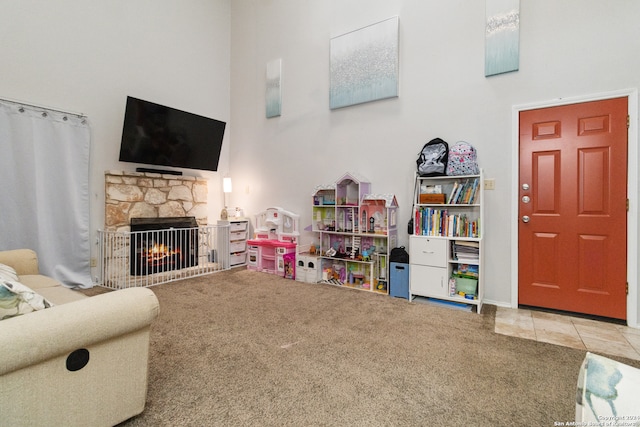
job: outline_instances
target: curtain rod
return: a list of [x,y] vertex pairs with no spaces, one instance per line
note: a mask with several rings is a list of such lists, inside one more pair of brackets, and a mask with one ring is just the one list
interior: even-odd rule
[[0,98],[0,102],[1,101],[9,102],[15,104],[34,108],[43,109],[64,114],[73,115],[79,118],[87,118],[86,114],[60,110],[62,109],[53,108],[35,104],[4,98]]

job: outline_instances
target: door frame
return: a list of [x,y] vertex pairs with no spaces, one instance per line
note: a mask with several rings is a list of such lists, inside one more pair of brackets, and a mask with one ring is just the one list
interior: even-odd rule
[[511,268],[511,308],[518,308],[518,258],[519,238],[518,234],[519,210],[518,196],[519,192],[519,113],[529,110],[617,98],[626,97],[628,101],[629,124],[628,133],[628,166],[627,196],[629,200],[629,209],[627,213],[627,280],[629,287],[627,298],[627,323],[629,327],[639,328],[638,309],[638,271],[637,262],[628,261],[638,260],[639,246],[638,225],[639,177],[637,169],[640,165],[638,143],[638,88],[613,91],[596,94],[557,99],[526,104],[514,105],[512,109],[512,145],[511,228],[511,245],[512,249]]

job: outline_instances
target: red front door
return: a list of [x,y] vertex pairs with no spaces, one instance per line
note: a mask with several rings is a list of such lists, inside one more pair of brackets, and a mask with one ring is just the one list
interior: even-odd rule
[[626,319],[627,173],[627,98],[611,99],[520,112],[519,243],[519,286],[518,290],[519,304],[622,319]]

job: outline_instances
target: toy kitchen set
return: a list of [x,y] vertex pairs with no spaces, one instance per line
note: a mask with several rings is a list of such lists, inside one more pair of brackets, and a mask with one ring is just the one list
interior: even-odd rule
[[248,258],[247,269],[280,275],[289,278],[294,279],[296,248],[299,235],[299,215],[287,211],[278,207],[272,207],[256,215],[255,239],[248,240]]

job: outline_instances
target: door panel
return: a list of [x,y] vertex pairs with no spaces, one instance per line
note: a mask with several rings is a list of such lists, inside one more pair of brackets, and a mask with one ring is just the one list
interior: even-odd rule
[[[519,304],[626,319],[626,256],[627,130],[627,98],[620,98],[520,112],[519,249]],[[528,222],[522,220],[526,215]]]
[[552,288],[558,288],[558,278],[559,274],[557,268],[557,264],[555,260],[558,256],[558,250],[559,238],[558,234],[552,233],[535,233],[533,237],[533,270],[534,276],[532,284],[536,286]]
[[605,236],[593,236],[583,235],[579,237],[579,254],[578,269],[580,276],[579,284],[580,286],[579,291],[584,292],[593,292],[602,294],[606,294],[607,290],[606,283],[606,265],[602,265],[598,260],[606,259],[607,242]]
[[584,215],[588,214],[597,215],[607,215],[607,211],[609,206],[609,176],[610,178],[608,149],[603,147],[579,150],[579,167],[578,176],[580,188],[578,194],[579,214]]
[[533,174],[532,178],[533,186],[531,190],[532,195],[534,212],[537,214],[558,214],[561,189],[560,186],[560,151],[550,152],[533,153]]

